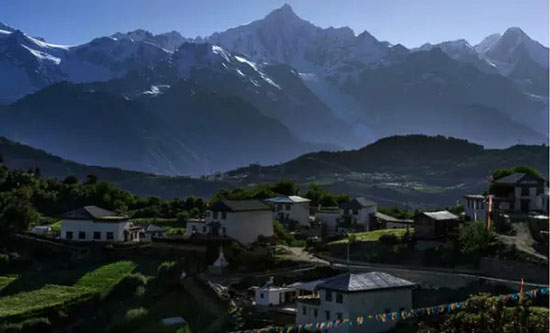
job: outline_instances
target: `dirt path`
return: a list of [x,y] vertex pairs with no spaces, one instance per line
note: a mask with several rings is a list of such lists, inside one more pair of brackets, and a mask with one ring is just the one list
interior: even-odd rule
[[520,222],[522,223],[513,223],[512,225],[516,233],[514,236],[498,235],[499,239],[505,244],[510,246],[514,244],[516,245],[517,249],[527,253],[538,258],[548,261],[548,257],[544,256],[533,249],[533,245],[535,242],[532,237],[526,223]]

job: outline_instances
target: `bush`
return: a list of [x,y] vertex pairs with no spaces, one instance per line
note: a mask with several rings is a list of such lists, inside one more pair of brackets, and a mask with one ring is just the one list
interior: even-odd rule
[[8,267],[10,262],[10,258],[9,255],[5,254],[0,254],[0,269],[6,268]]
[[148,310],[142,307],[137,308],[131,309],[126,312],[125,319],[128,322],[138,321],[144,319],[148,314]]
[[381,244],[386,245],[392,246],[400,243],[400,238],[393,234],[385,234],[381,236],[380,235],[379,241]]
[[498,244],[495,236],[493,230],[488,230],[486,222],[471,222],[466,224],[461,228],[459,240],[462,254],[478,257],[487,255],[491,248]]
[[175,284],[179,281],[179,277],[180,269],[179,265],[174,261],[166,261],[159,265],[157,269],[157,274],[159,279],[163,281],[164,283]]
[[140,273],[134,273],[128,275],[122,279],[115,289],[115,292],[120,295],[129,296],[134,295],[139,287],[144,287],[147,283],[147,278]]
[[25,321],[21,323],[21,332],[24,333],[45,333],[52,332],[52,329],[50,321],[46,318],[33,318],[31,319],[25,320]]

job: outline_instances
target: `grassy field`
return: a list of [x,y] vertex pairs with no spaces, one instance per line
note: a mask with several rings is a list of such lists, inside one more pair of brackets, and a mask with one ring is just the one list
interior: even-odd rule
[[17,276],[0,276],[0,291],[6,287],[18,278]]
[[[132,272],[136,267],[135,263],[128,261],[121,261],[102,266],[85,274],[72,286],[64,286],[51,284],[47,284],[36,290],[21,292],[0,298],[0,318],[8,316],[28,314],[39,311],[88,298],[95,294],[105,295],[126,276]],[[16,277],[0,277],[0,290],[2,285],[5,287],[17,279]]]
[[0,318],[15,315],[30,313],[61,305],[91,296],[94,293],[89,289],[78,287],[51,285],[47,285],[40,289],[28,292],[25,292],[0,298]]
[[[386,235],[393,235],[400,238],[407,232],[407,229],[382,229],[380,230],[376,230],[367,232],[355,233],[348,235],[355,235],[355,242],[374,242],[379,240],[381,236]],[[349,242],[349,237],[340,240],[329,243],[329,245],[338,244],[345,244]],[[408,230],[411,232],[415,231],[411,228]]]
[[86,274],[73,285],[76,287],[95,291],[103,295],[107,294],[111,289],[114,286],[120,282],[125,277],[129,274],[136,268],[136,264],[130,261],[121,261],[109,264],[108,264]]

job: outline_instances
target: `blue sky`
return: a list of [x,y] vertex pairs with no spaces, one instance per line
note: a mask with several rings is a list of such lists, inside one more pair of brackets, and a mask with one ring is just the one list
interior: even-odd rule
[[157,33],[175,30],[187,37],[203,36],[261,18],[274,9],[288,2],[299,16],[319,26],[350,26],[357,34],[366,29],[378,39],[411,47],[419,46],[425,42],[435,43],[440,41],[464,38],[474,44],[491,33],[500,32],[511,26],[518,26],[533,38],[548,46],[548,0],[328,0],[116,0],[0,0],[0,21],[20,29],[32,35],[42,37],[51,42],[62,44],[76,44],[88,41],[95,37],[142,28]]

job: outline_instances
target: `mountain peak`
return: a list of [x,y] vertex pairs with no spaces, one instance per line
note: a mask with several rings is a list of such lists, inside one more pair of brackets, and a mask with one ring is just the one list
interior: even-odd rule
[[296,14],[290,5],[285,3],[283,6],[270,12],[266,17],[266,19],[270,19],[289,20],[297,20],[295,19],[301,20]]

